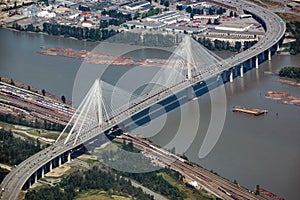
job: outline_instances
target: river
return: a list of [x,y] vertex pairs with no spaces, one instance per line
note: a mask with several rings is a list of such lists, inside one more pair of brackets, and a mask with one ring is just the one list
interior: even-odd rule
[[[171,112],[171,124],[184,120],[183,127],[179,132],[184,132],[186,138],[193,137],[193,131],[189,129],[194,124],[198,124],[197,133],[191,145],[185,153],[189,159],[201,165],[210,170],[211,169],[232,181],[236,179],[240,184],[253,190],[256,184],[285,198],[295,200],[300,199],[298,188],[300,184],[300,107],[282,104],[277,101],[264,98],[264,94],[269,90],[289,92],[291,95],[300,97],[300,88],[282,84],[276,81],[277,77],[263,72],[268,71],[276,71],[285,66],[292,65],[297,66],[300,62],[300,56],[280,55],[274,55],[271,62],[266,62],[259,66],[259,70],[252,70],[246,73],[243,78],[236,78],[233,83],[224,84],[227,98],[226,118],[220,138],[211,152],[204,159],[199,159],[198,155],[201,144],[209,123],[210,115],[210,109],[209,94],[205,95],[194,101],[184,105],[182,109],[178,109]],[[54,57],[37,54],[41,46],[54,47],[67,47],[79,50],[83,49],[92,50],[98,43],[89,42],[38,34],[14,32],[10,30],[0,29],[0,77],[8,77],[32,85],[38,88],[43,88],[57,95],[64,95],[71,99],[73,86],[77,71],[83,61],[60,57]],[[256,117],[231,112],[231,108],[236,105],[240,105],[257,108],[268,109],[269,114]],[[170,125],[162,129],[158,135],[151,138],[154,142],[162,146],[166,145],[174,135],[174,126]],[[194,107],[199,106],[201,119],[199,123]],[[182,148],[179,141],[175,147],[179,153]]]

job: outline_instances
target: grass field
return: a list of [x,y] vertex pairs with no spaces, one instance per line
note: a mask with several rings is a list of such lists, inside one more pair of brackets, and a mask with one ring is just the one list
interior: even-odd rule
[[108,195],[107,192],[103,191],[95,190],[91,190],[80,193],[75,199],[78,200],[129,200],[132,198],[128,197],[121,196],[115,195]]
[[[199,190],[187,186],[182,182],[180,182],[176,180],[167,174],[165,173],[160,173],[166,181],[167,181],[172,185],[176,187],[180,190],[180,192],[185,194],[186,196],[185,200],[196,200],[194,199],[201,200],[205,200],[209,199],[209,196],[200,192]],[[211,199],[214,199],[212,196]]]
[[[23,137],[28,138],[33,138],[35,139],[39,137],[48,139],[57,140],[55,139],[59,136],[60,132],[46,130],[42,129],[38,129],[30,127],[18,125],[6,123],[4,122],[0,122],[0,127],[1,127],[7,130],[13,130],[11,131]],[[46,143],[42,140],[39,140],[43,143]],[[66,137],[66,135],[63,136]]]

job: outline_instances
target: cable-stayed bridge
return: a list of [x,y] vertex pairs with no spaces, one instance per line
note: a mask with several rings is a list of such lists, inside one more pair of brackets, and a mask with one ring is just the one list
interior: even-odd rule
[[[216,80],[212,80],[217,84],[224,84],[221,80],[217,66],[224,61],[219,57],[203,47],[189,36],[185,36],[181,44],[176,49],[165,64],[165,70],[159,70],[150,82],[154,83],[144,88],[140,95],[129,93],[122,89],[97,79],[94,83],[81,103],[68,124],[57,139],[57,143],[63,134],[65,134],[66,130],[70,130],[67,137],[64,141],[64,145],[73,140],[73,144],[82,143],[84,137],[88,137],[84,133],[88,133],[91,128],[98,127],[99,131],[106,131],[109,127],[118,125],[130,118],[137,118],[137,115],[144,116],[140,112],[164,100],[168,103],[175,101],[179,107],[178,101],[185,102],[199,95],[197,92],[201,89],[207,91],[207,86],[204,80],[216,76]],[[178,96],[179,93],[186,89],[187,90]],[[164,102],[162,106],[168,106]],[[171,71],[169,68],[172,66]],[[192,86],[198,83],[198,85]],[[173,109],[177,107],[175,105]],[[184,100],[179,99],[184,98]]]
[[[232,82],[235,77],[242,77],[245,72],[253,68],[258,68],[259,64],[266,60],[271,60],[271,55],[275,53],[284,36],[285,28],[284,22],[275,14],[253,4],[240,1],[230,3],[231,6],[242,8],[247,12],[252,14],[262,25],[266,31],[265,37],[251,48],[225,60],[220,59],[204,49],[206,51],[201,51],[202,47],[190,38],[186,38],[174,52],[168,62],[169,65],[174,66],[172,73],[167,74],[163,72],[155,77],[155,82],[164,87],[153,87],[149,88],[141,95],[133,95],[127,93],[118,88],[113,89],[107,83],[97,80],[91,88],[83,101],[67,126],[65,131],[69,130],[68,136],[64,139],[60,137],[54,145],[39,152],[23,162],[19,165],[10,173],[9,173],[1,184],[1,188],[0,199],[16,199],[20,190],[28,188],[46,173],[65,162],[71,161],[72,153],[81,148],[81,144],[90,140],[99,134],[110,130],[119,124],[126,124],[126,120],[132,118],[137,123],[132,123],[132,128],[142,123],[140,115],[143,115],[143,111],[159,102],[168,110],[180,105],[177,101],[186,101],[196,96],[199,96],[208,91],[208,84],[212,89],[225,82]],[[110,100],[106,98],[105,91],[116,90],[115,92],[121,96],[129,96],[131,101],[111,104]],[[236,188],[234,192],[246,195],[237,188]],[[184,97],[176,100],[173,99],[174,95]],[[212,187],[210,191],[216,191],[216,188]],[[250,199],[259,199],[259,197],[254,197]]]

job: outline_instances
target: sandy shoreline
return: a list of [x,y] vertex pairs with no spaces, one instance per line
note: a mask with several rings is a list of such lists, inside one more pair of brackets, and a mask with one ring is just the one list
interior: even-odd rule
[[284,84],[293,85],[291,86],[296,86],[300,87],[300,82],[297,82],[297,80],[290,79],[280,78],[276,81]]

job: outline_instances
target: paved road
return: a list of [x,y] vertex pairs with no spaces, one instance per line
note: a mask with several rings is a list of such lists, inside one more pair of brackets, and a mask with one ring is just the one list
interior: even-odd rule
[[5,164],[0,163],[0,167],[9,171],[12,171],[13,167],[10,166]]
[[[274,45],[281,39],[285,31],[285,25],[277,15],[269,11],[250,3],[246,3],[242,1],[224,1],[223,3],[239,8],[244,9],[260,17],[265,21],[267,29],[265,37],[262,39],[255,45],[249,49],[230,58],[212,68],[212,71],[207,71],[203,73],[194,75],[191,80],[185,80],[169,88],[171,90],[166,90],[154,91],[148,94],[141,100],[139,99],[131,104],[130,107],[125,110],[120,109],[113,117],[111,120],[112,123],[105,123],[99,127],[97,125],[83,129],[84,134],[82,138],[81,142],[87,142],[99,134],[110,129],[116,125],[121,123],[128,118],[137,113],[172,95],[189,87],[194,84],[217,75],[221,72],[242,63],[272,47]],[[73,142],[75,138],[71,137],[68,143],[64,144],[60,141],[52,146],[43,150],[24,161],[20,164],[10,173],[9,173],[1,184],[0,199],[11,200],[17,199],[19,193],[22,187],[29,178],[32,175],[41,167],[43,166],[54,158],[70,150],[74,149]],[[198,169],[195,171],[180,163],[176,163],[175,167],[181,170],[182,173],[187,173],[186,175],[196,178],[203,185],[215,193],[220,194],[221,197],[225,199],[232,199],[229,195],[224,192],[220,193],[219,185],[226,186],[227,193],[235,193],[241,195],[238,199],[253,199],[253,196],[250,197],[248,192],[229,183],[210,173],[204,170]],[[163,157],[168,161],[169,157]],[[209,176],[209,179],[202,177]],[[194,177],[196,172],[198,176]],[[223,1],[217,1],[221,3]]]
[[155,200],[167,200],[166,198],[159,194],[154,192],[151,190],[143,186],[138,183],[137,183],[132,180],[131,181],[132,185],[137,188],[141,188],[145,193],[153,196]]

